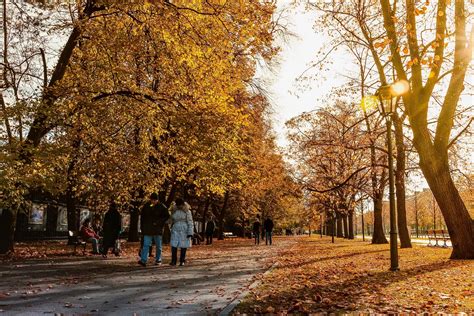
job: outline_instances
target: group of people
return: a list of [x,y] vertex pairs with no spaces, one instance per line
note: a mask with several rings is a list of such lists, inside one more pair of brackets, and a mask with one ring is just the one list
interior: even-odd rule
[[260,217],[258,214],[255,222],[254,222],[252,230],[254,238],[255,238],[255,244],[258,245],[260,244],[260,237],[262,232],[264,232],[265,240],[266,245],[272,245],[272,236],[274,225],[274,224],[270,217],[266,218],[263,224],[263,231],[262,229],[262,225],[260,222]]
[[143,237],[143,244],[141,248],[138,264],[146,267],[152,241],[156,246],[155,265],[162,265],[162,238],[165,225],[167,222],[171,222],[171,260],[170,265],[176,266],[178,262],[178,248],[180,251],[179,266],[185,265],[187,249],[191,246],[191,241],[194,231],[194,225],[190,206],[183,199],[179,198],[175,200],[171,207],[172,213],[170,215],[165,205],[160,202],[156,193],[150,194],[150,201],[143,206],[140,219],[141,225],[141,230]]
[[115,203],[111,203],[109,210],[105,214],[102,225],[100,225],[100,218],[95,218],[93,223],[91,223],[91,219],[87,218],[83,223],[80,230],[80,234],[82,239],[92,244],[93,249],[92,254],[101,254],[105,259],[107,256],[110,248],[112,248],[115,255],[118,256],[120,251],[120,245],[118,242],[120,234],[122,230],[122,218]]
[[[194,233],[194,224],[189,204],[180,198],[176,199],[171,206],[171,215],[163,202],[160,202],[157,193],[152,193],[148,201],[144,205],[141,210],[140,217],[140,226],[142,238],[138,264],[145,267],[151,254],[151,247],[153,242],[156,246],[156,251],[154,261],[155,265],[162,265],[162,247],[164,228],[167,223],[171,223],[171,260],[170,265],[174,266],[178,264],[178,249],[180,249],[179,264],[181,266],[185,265],[187,249],[191,246]],[[113,248],[113,252],[119,256],[119,243],[117,242],[122,229],[122,219],[115,203],[111,203],[109,210],[106,213],[102,225],[100,225],[100,221],[95,219],[92,224],[90,219],[86,219],[83,224],[80,231],[81,237],[86,241],[92,243],[94,254],[101,254],[105,259],[110,248]],[[268,216],[263,224],[263,232],[265,232],[265,240],[267,245],[272,243],[273,222]],[[211,218],[206,224],[206,244],[212,244],[215,227],[215,221]],[[262,227],[259,214],[253,225],[253,232],[255,239],[255,244],[259,244]]]

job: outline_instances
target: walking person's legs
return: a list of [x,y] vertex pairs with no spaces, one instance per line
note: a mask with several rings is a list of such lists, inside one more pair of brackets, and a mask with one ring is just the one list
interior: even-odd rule
[[103,243],[101,251],[103,257],[106,258],[108,253],[109,247],[109,245],[106,240]]
[[156,235],[158,236],[154,236],[154,238],[156,246],[156,253],[155,262],[156,264],[160,264],[162,261],[162,236],[160,235]]
[[187,248],[181,248],[180,257],[180,266],[184,265],[185,264],[186,254]]
[[170,265],[176,265],[177,263],[177,249],[176,247],[172,247],[171,249],[172,255],[172,259]]
[[266,245],[272,245],[272,232],[269,232],[269,231],[265,233],[266,241]]
[[211,233],[210,236],[210,243],[212,246],[213,240],[213,233]]
[[138,252],[138,256],[141,257],[141,253],[143,248],[144,240],[144,235],[141,235],[140,242],[140,247]]
[[142,265],[145,265],[147,261],[149,252],[149,250],[152,240],[152,236],[145,235],[144,237],[143,235],[143,246],[141,252],[141,257],[140,261]]

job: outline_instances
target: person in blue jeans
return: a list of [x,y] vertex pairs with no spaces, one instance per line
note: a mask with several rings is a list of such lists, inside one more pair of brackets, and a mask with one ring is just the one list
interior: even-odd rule
[[272,245],[272,232],[274,225],[274,224],[270,217],[267,217],[265,221],[263,226],[265,233],[265,240],[267,246],[269,244]]
[[149,253],[149,249],[153,240],[155,241],[156,247],[155,265],[160,265],[162,262],[161,253],[162,255],[162,238],[164,226],[169,218],[169,213],[164,204],[159,202],[157,193],[152,193],[150,196],[150,201],[143,206],[140,219],[141,225],[141,231],[143,235],[143,246],[141,250],[140,259],[138,262],[139,265],[146,266]]

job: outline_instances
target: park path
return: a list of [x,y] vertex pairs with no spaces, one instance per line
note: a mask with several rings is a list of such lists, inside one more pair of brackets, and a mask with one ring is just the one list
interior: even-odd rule
[[217,314],[248,289],[249,285],[268,269],[281,251],[296,243],[297,237],[283,238],[275,238],[274,246],[253,246],[253,241],[240,239],[221,241],[212,246],[195,246],[189,252],[189,264],[184,267],[172,267],[166,264],[169,260],[169,249],[164,250],[165,263],[161,266],[150,265],[144,268],[138,266],[134,257],[103,260],[97,257],[79,257],[49,260],[18,262],[0,265],[0,311],[7,315],[70,314],[79,315],[148,315],[152,314],[169,315],[212,315]]

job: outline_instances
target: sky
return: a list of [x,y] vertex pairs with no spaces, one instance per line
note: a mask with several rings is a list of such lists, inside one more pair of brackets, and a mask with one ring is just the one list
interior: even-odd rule
[[[323,33],[314,27],[317,16],[317,12],[305,10],[304,5],[300,5],[295,8],[291,6],[292,0],[277,0],[278,10],[285,10],[286,23],[290,32],[296,34],[284,40],[276,38],[276,43],[280,46],[281,51],[277,58],[279,64],[272,67],[259,68],[256,75],[266,83],[265,87],[269,93],[269,98],[274,110],[272,118],[273,127],[277,135],[278,146],[284,147],[287,145],[285,123],[289,119],[302,113],[314,110],[321,106],[333,88],[342,86],[346,80],[343,74],[352,74],[355,62],[347,52],[341,51],[335,51],[329,56],[333,62],[328,72],[319,72],[315,70],[309,72],[316,77],[309,82],[310,88],[301,89],[296,80],[316,59],[316,54],[329,40]],[[460,102],[467,105],[473,104],[474,84],[474,76],[468,74],[465,80],[471,84],[465,87],[472,92],[462,95]],[[437,117],[439,109],[429,111],[432,118]],[[468,142],[468,147],[474,149],[474,142]],[[471,162],[474,163],[474,155]]]
[[[330,73],[319,73],[315,70],[310,71],[311,75],[316,75],[315,80],[309,81],[311,88],[303,87],[297,82],[297,78],[316,60],[316,54],[328,39],[320,32],[314,29],[314,23],[318,14],[314,11],[306,11],[303,5],[294,8],[290,7],[291,0],[278,0],[278,10],[286,9],[285,19],[289,31],[295,35],[284,39],[277,39],[277,43],[281,48],[281,52],[277,58],[278,64],[271,67],[265,67],[258,70],[257,75],[264,80],[274,112],[272,118],[273,126],[277,135],[277,142],[282,147],[287,146],[285,123],[289,119],[302,113],[314,110],[321,105],[321,100],[330,93],[332,88],[340,86],[344,81],[341,75],[345,70],[343,65],[347,63],[337,63],[333,65]],[[331,58],[335,60],[342,60],[347,59],[342,52],[335,52]]]
[[[316,54],[329,39],[323,33],[314,27],[317,16],[316,11],[306,11],[303,5],[289,9],[292,0],[278,0],[278,10],[287,9],[286,14],[287,26],[290,32],[296,34],[283,41],[277,38],[277,44],[282,48],[278,58],[278,65],[271,67],[265,67],[258,69],[257,76],[265,82],[273,112],[271,119],[277,138],[278,145],[283,148],[287,146],[285,122],[301,113],[314,110],[321,106],[331,93],[331,89],[342,86],[346,80],[343,74],[351,74],[355,62],[347,52],[341,51],[332,52],[331,57],[333,63],[330,67],[328,72],[319,72],[314,69],[311,73],[316,78],[309,82],[309,86],[302,90],[296,80],[316,59]],[[415,187],[422,188],[428,186],[421,175],[411,175]],[[461,103],[468,104],[473,104],[472,96],[473,92],[461,97]],[[473,142],[467,139],[466,150],[467,155],[474,147]],[[466,80],[472,84],[466,88],[472,90],[474,78],[468,75]],[[438,113],[433,109],[429,116],[436,117]],[[471,159],[471,164],[474,164],[474,154]]]

